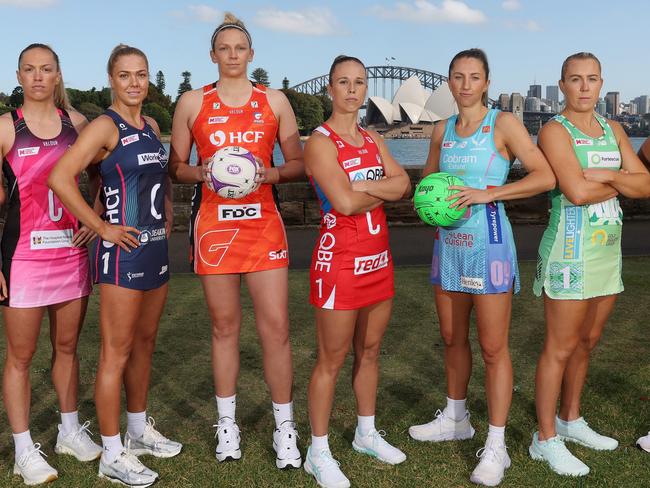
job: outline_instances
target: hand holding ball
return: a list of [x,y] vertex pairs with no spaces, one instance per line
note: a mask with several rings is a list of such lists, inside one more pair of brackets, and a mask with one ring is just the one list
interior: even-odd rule
[[236,199],[244,197],[255,191],[259,188],[259,183],[255,180],[259,166],[253,154],[244,148],[237,146],[230,146],[218,150],[212,157],[208,163],[208,176],[210,189],[223,198]]
[[416,212],[422,221],[433,226],[449,226],[458,221],[465,213],[467,209],[464,208],[450,207],[456,200],[447,200],[447,198],[457,192],[457,190],[449,190],[449,186],[464,186],[463,180],[456,176],[451,175],[447,173],[432,173],[423,178],[417,186],[415,190],[413,201]]

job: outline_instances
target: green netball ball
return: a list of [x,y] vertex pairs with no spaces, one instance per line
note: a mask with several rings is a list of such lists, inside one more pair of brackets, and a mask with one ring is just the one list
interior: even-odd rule
[[457,190],[449,190],[449,186],[465,186],[463,180],[456,176],[446,173],[439,172],[430,174],[423,178],[416,187],[413,200],[415,210],[422,221],[429,225],[446,227],[451,225],[458,221],[465,213],[466,209],[451,208],[450,205],[457,200],[451,200],[447,201],[447,198],[457,192]]

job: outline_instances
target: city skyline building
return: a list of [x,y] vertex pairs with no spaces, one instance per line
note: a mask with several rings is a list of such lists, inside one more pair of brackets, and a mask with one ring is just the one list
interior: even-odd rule
[[533,84],[529,86],[529,91],[528,89],[527,97],[534,97],[540,99],[542,98],[542,85],[537,84]]
[[523,122],[524,102],[524,98],[521,94],[517,92],[513,92],[510,97],[510,110],[519,120]]
[[498,99],[499,107],[502,111],[510,111],[510,97],[507,93],[504,93],[500,94]]
[[559,86],[555,85],[547,85],[546,88],[546,99],[552,102],[555,102],[559,104]]
[[615,116],[620,114],[620,94],[617,90],[616,92],[607,92],[605,97],[606,107],[606,112],[610,115]]

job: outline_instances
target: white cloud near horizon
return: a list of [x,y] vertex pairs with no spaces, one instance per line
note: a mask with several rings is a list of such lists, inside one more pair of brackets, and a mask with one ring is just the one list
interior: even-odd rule
[[502,3],[502,8],[505,10],[511,11],[518,10],[521,8],[521,4],[519,0],[504,0]]
[[191,4],[184,10],[176,10],[169,12],[170,15],[180,20],[196,20],[204,23],[217,24],[221,22],[223,13],[220,11],[208,5],[200,4]]
[[54,6],[59,0],[0,0],[0,5],[5,5],[22,8],[44,8]]
[[312,8],[293,11],[285,11],[273,8],[258,10],[254,20],[256,24],[271,30],[313,36],[319,36],[332,34],[336,32],[340,33],[335,17],[328,8]]
[[530,32],[542,32],[543,30],[542,26],[537,22],[533,20],[521,21],[506,20],[504,23],[505,26],[510,29],[522,30],[526,30]]
[[481,11],[477,9],[473,9],[461,0],[443,0],[439,5],[428,0],[416,0],[411,3],[402,2],[398,2],[393,6],[388,8],[383,6],[375,6],[370,9],[371,14],[383,19],[390,20],[398,19],[412,22],[425,23],[456,23],[477,24],[487,22],[487,16]]

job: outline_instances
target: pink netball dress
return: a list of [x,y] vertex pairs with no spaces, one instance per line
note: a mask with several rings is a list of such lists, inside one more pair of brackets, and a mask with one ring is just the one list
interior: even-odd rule
[[1,241],[2,257],[2,271],[8,284],[9,298],[0,304],[18,308],[40,307],[60,303],[89,295],[91,290],[88,255],[85,247],[78,248],[72,245],[72,237],[79,227],[78,221],[64,207],[47,185],[47,179],[53,167],[71,144],[75,142],[77,133],[67,113],[59,109],[62,128],[57,138],[43,140],[31,133],[23,117],[22,110],[12,112],[15,131],[15,142],[3,161],[3,172],[8,190],[8,211]]

